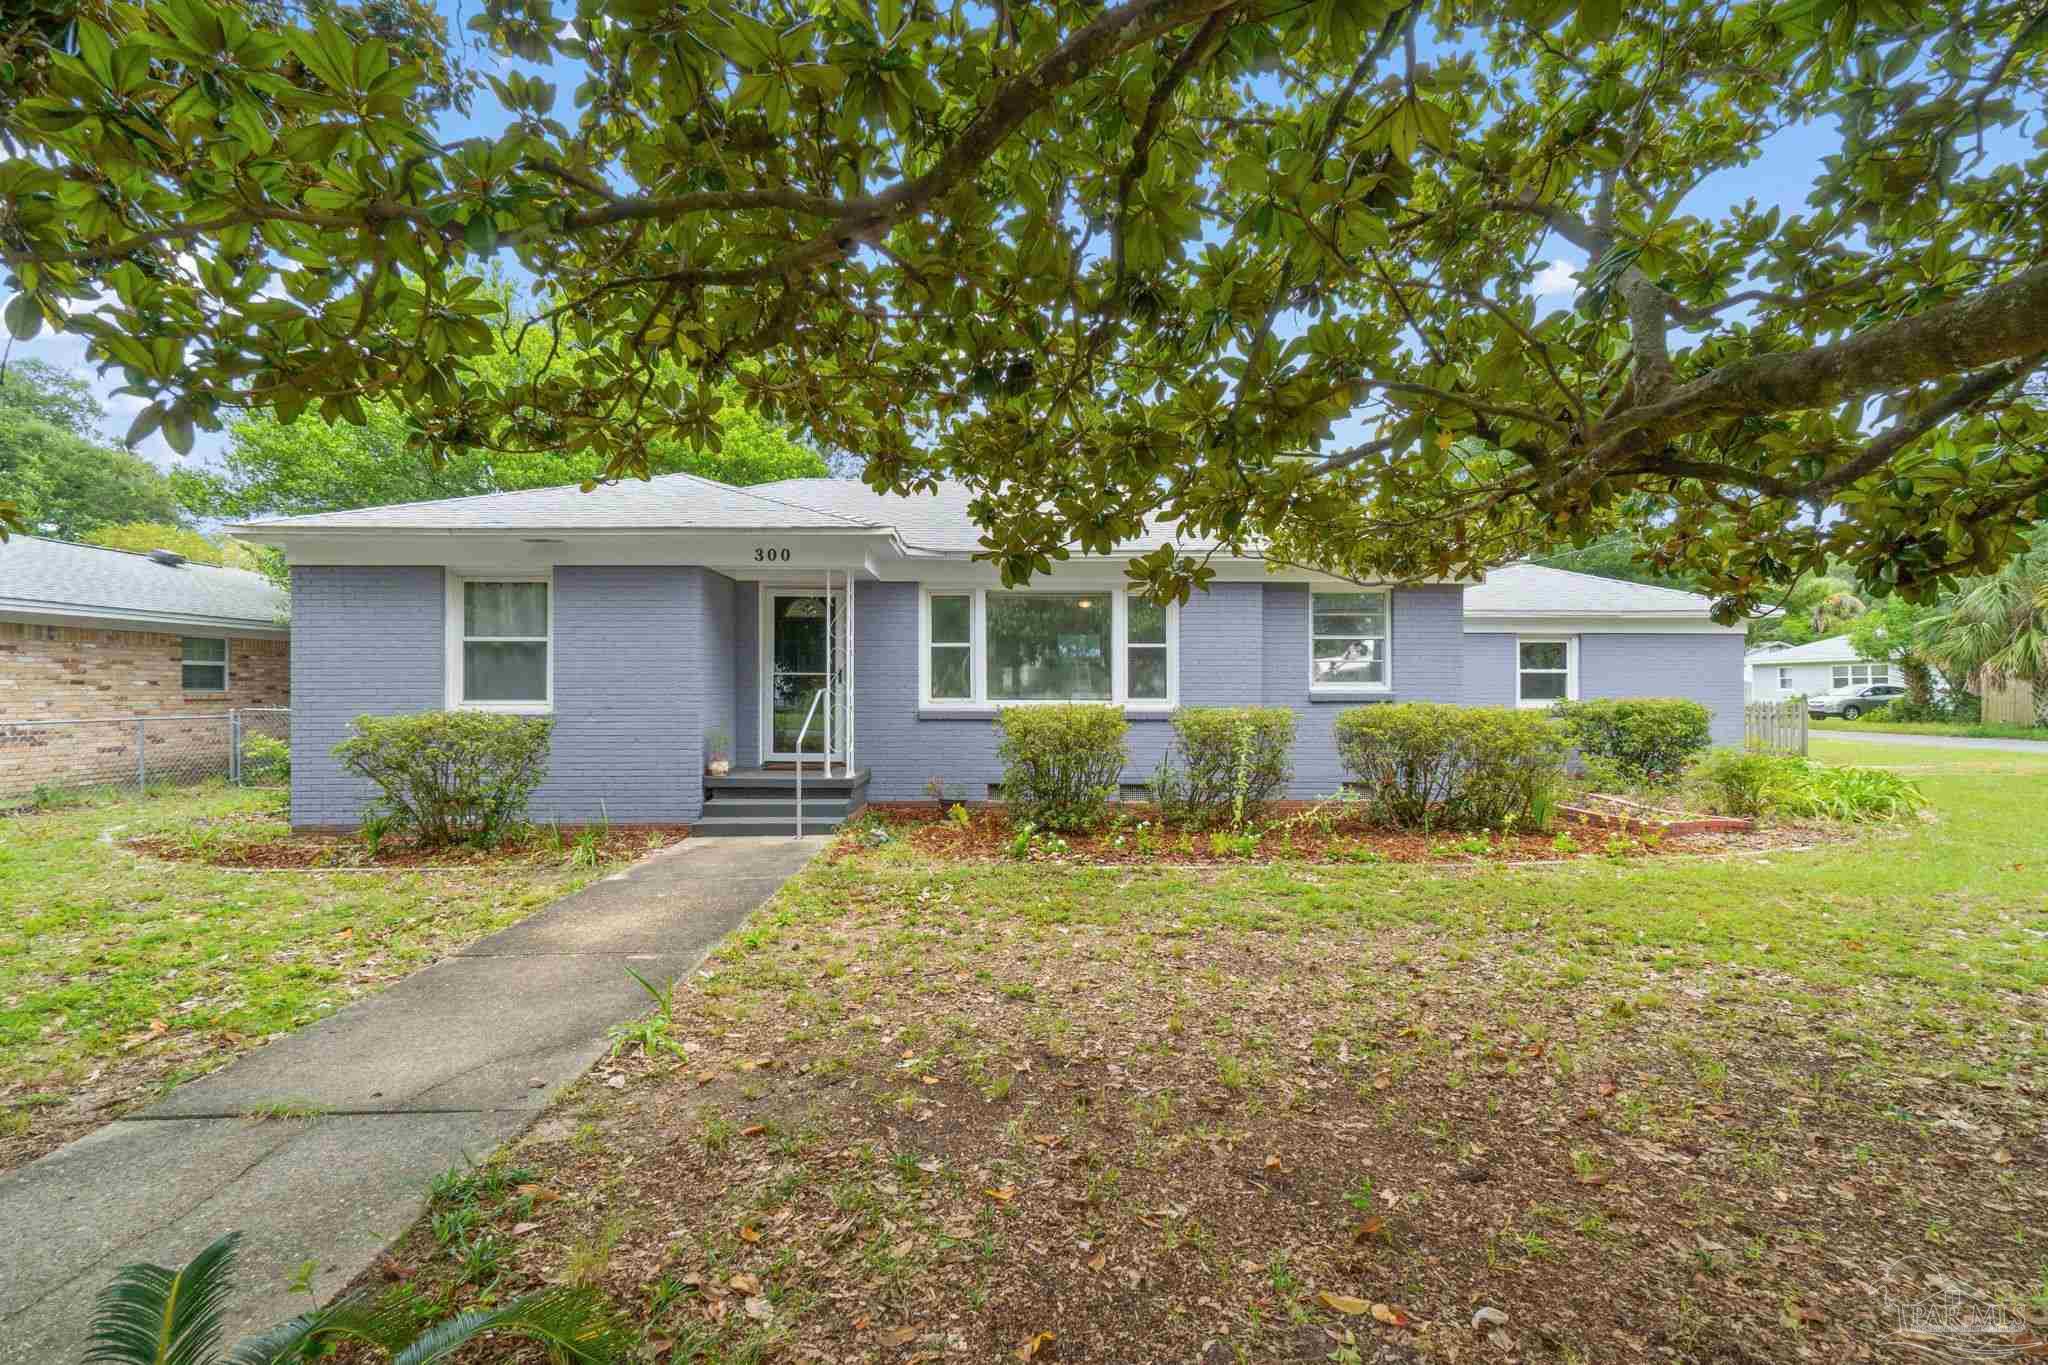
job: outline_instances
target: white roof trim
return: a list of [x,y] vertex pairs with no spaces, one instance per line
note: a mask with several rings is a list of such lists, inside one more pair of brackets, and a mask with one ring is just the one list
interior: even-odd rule
[[91,604],[53,603],[29,600],[0,598],[0,618],[34,618],[32,624],[76,624],[99,629],[98,623],[114,623],[117,628],[128,626],[165,627],[192,627],[223,634],[282,639],[289,639],[290,625],[275,620],[263,621],[247,618],[97,607]]

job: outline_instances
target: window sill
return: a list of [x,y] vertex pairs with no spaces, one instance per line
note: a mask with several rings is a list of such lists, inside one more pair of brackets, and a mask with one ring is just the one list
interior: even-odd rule
[[[921,720],[994,720],[1004,707],[1023,705],[1059,705],[1068,703],[1047,702],[975,703],[943,703],[921,702],[916,717]],[[1171,718],[1175,703],[1125,703],[1122,707],[1126,719],[1134,721],[1164,721]],[[1112,705],[1112,703],[1081,702],[1076,705]]]
[[490,714],[527,715],[549,715],[553,713],[551,703],[487,703],[457,702],[450,705],[445,709]]
[[1311,685],[1309,695],[1310,703],[1331,703],[1391,701],[1394,695],[1391,686],[1368,687],[1335,687]]

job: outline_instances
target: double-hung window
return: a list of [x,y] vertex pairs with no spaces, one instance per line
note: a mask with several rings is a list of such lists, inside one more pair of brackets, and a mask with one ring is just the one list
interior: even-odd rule
[[1168,707],[1176,697],[1176,621],[1173,609],[1119,589],[1045,590],[934,589],[924,592],[922,700],[928,705],[1000,705],[1047,702],[1096,702]]
[[1314,589],[1311,594],[1311,690],[1350,692],[1382,692],[1390,689],[1390,594],[1386,589],[1329,591]]
[[1888,663],[1835,664],[1832,669],[1832,685],[1836,690],[1873,684],[1885,684],[1890,682]]
[[457,706],[518,711],[547,709],[551,700],[551,610],[549,581],[539,578],[464,578],[455,581],[449,609],[457,646],[451,650],[451,703]]
[[1518,704],[1525,707],[1541,707],[1576,697],[1576,685],[1572,643],[1569,638],[1551,639],[1520,638],[1518,642]]
[[228,642],[224,639],[186,637],[182,641],[181,668],[181,687],[184,692],[224,693],[228,686]]

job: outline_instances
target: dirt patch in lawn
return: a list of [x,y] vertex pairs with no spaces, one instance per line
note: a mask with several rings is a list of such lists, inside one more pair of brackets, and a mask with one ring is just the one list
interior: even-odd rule
[[[1932,1005],[1883,1040],[1833,1030],[1859,996],[1755,969],[1710,966],[1651,984],[1635,960],[1561,962],[1544,934],[1407,922],[1244,930],[1147,894],[1146,873],[1047,871],[1042,914],[938,876],[872,877],[845,866],[820,870],[818,900],[792,899],[676,988],[666,1044],[612,1058],[504,1158],[498,1178],[452,1186],[371,1284],[446,1310],[564,1281],[600,1286],[643,1329],[650,1361],[1097,1362],[1857,1361],[1892,1358],[1898,1307],[1947,1284],[2036,1331],[2048,1168],[2036,1072],[1959,1074],[1950,1042],[1969,1028],[1966,1012]],[[474,1360],[537,1360],[526,1347],[495,1345]],[[1113,923],[1063,906],[1129,906]]]
[[[964,819],[939,812],[929,803],[875,803],[869,808],[891,833],[921,853],[954,861],[981,862],[1021,858],[1100,865],[1241,865],[1247,862],[1513,864],[1761,851],[1842,841],[1859,837],[1864,831],[1832,823],[1791,823],[1737,830],[1688,828],[1640,833],[1562,819],[1553,832],[1423,832],[1376,827],[1349,813],[1341,818],[1310,819],[1308,803],[1286,803],[1251,835],[1163,826],[1154,807],[1119,806],[1111,825],[1099,831],[1051,836],[1041,833],[1019,845],[1019,828],[1001,807],[962,808]],[[834,856],[851,855],[864,846],[857,834],[841,841]]]
[[653,825],[540,828],[485,849],[462,845],[426,847],[402,838],[385,839],[374,849],[358,834],[293,833],[252,838],[238,834],[231,822],[220,826],[197,828],[185,837],[147,836],[129,840],[129,846],[150,856],[226,869],[475,869],[567,863],[584,866],[637,859],[681,841],[689,834],[687,825]]

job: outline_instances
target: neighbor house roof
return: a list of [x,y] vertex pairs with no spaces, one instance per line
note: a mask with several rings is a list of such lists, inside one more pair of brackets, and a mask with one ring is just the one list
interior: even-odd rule
[[692,475],[680,473],[600,485],[585,493],[578,484],[252,521],[246,525],[250,531],[277,530],[621,531],[704,530],[881,529],[887,525],[802,505],[762,489],[743,489]]
[[1467,617],[1570,617],[1596,614],[1649,617],[1709,617],[1713,600],[1703,595],[1628,581],[1516,562],[1488,571],[1484,582],[1467,588],[1463,599]]
[[1827,638],[1771,652],[1762,656],[1752,653],[1750,660],[1766,659],[1771,666],[1780,666],[1805,663],[1840,663],[1865,661],[1855,648],[1847,635]]
[[288,595],[261,574],[182,561],[165,564],[148,554],[17,535],[0,544],[0,613],[108,619],[147,624],[267,631],[284,630]]

